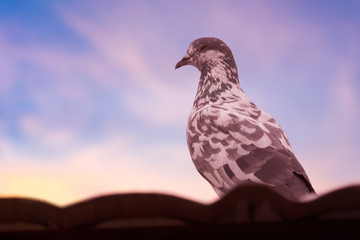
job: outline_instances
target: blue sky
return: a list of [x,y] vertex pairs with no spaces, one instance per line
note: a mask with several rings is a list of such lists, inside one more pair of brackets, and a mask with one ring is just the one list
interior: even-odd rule
[[100,1],[0,1],[0,195],[5,196],[25,196],[65,204],[85,198],[107,193],[152,191],[174,194],[195,200],[209,202],[217,198],[210,186],[196,171],[188,153],[185,136],[186,124],[198,83],[199,73],[195,68],[185,67],[175,71],[174,66],[184,55],[191,41],[199,37],[210,36],[218,37],[227,43],[233,51],[239,70],[240,84],[247,95],[259,106],[275,117],[287,133],[295,153],[308,173],[316,190],[321,193],[345,185],[359,183],[360,129],[358,125],[360,118],[360,26],[360,4],[356,1],[278,1]]

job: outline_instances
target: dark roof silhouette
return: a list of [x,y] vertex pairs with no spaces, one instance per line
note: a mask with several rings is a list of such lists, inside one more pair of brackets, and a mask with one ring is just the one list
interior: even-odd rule
[[336,236],[346,239],[360,239],[360,186],[346,187],[329,193],[307,202],[298,202],[287,199],[270,188],[265,186],[252,184],[239,186],[223,198],[209,205],[199,203],[170,195],[158,194],[122,194],[103,196],[77,203],[63,208],[40,201],[20,198],[0,198],[0,239],[80,239],[105,239],[117,239],[121,237],[136,238],[154,237],[163,238],[183,239],[187,237],[203,239],[228,236],[232,239],[240,233],[243,239],[249,237],[262,239],[270,235],[279,238],[303,239],[307,237],[325,239],[337,239]]

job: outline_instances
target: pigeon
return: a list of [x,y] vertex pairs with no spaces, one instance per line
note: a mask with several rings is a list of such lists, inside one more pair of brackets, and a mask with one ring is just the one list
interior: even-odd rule
[[200,175],[208,181],[220,198],[224,196],[235,187],[241,184],[263,184],[269,186],[284,196],[294,200],[300,200],[315,192],[306,173],[294,154],[287,137],[282,129],[275,119],[255,105],[244,93],[239,84],[237,67],[231,50],[224,42],[217,38],[207,37],[197,39],[191,43],[185,56],[176,64],[175,69],[188,65],[195,66],[201,73],[197,91],[188,122],[186,133],[188,147],[194,164]]

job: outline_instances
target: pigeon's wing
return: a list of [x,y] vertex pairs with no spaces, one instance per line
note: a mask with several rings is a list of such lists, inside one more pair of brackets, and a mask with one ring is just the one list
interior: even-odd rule
[[197,169],[203,177],[207,179],[218,191],[225,193],[237,184],[248,181],[273,186],[285,186],[291,184],[296,173],[304,178],[299,183],[306,186],[302,181],[309,181],[303,169],[291,151],[290,146],[285,146],[286,136],[275,121],[269,121],[269,125],[276,129],[272,129],[260,121],[261,115],[256,118],[246,113],[248,111],[231,111],[226,108],[213,106],[200,111],[190,119],[187,131],[187,136],[188,144],[192,158]]

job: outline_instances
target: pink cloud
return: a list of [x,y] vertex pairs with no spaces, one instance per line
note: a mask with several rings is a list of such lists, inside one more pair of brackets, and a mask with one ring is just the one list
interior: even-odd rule
[[358,53],[360,49],[359,42],[360,40],[357,35],[352,35],[351,39],[350,44],[346,46],[346,50],[341,59],[338,60],[339,64],[336,70],[334,78],[334,82],[332,90],[333,100],[334,100],[333,104],[337,109],[342,120],[348,124],[346,125],[355,124],[354,120],[355,121],[359,119],[360,111],[358,87],[357,89],[356,84],[358,80],[358,73],[359,59],[360,57]]
[[35,115],[31,115],[27,114],[22,116],[19,120],[19,126],[24,135],[33,139],[37,141],[46,146],[53,147],[68,146],[76,142],[77,134],[71,129],[60,126],[54,126],[54,124],[57,125],[57,123],[55,123],[46,118],[46,116]]
[[[20,155],[5,138],[0,139],[0,148],[2,160],[0,164],[0,191],[2,196],[19,196],[40,199],[55,203],[60,205],[64,205],[87,198],[104,194],[134,192],[155,192],[172,194],[203,202],[208,202],[218,199],[208,183],[196,172],[188,155],[187,150],[184,146],[173,145],[165,146],[153,146],[143,150],[136,150],[137,146],[132,144],[129,138],[124,135],[124,139],[117,138],[78,148],[74,151],[55,156],[50,159],[42,159]],[[171,161],[177,161],[181,163],[176,166],[177,171],[170,172],[168,166],[162,167],[157,164],[158,160],[163,156],[171,157]]]

